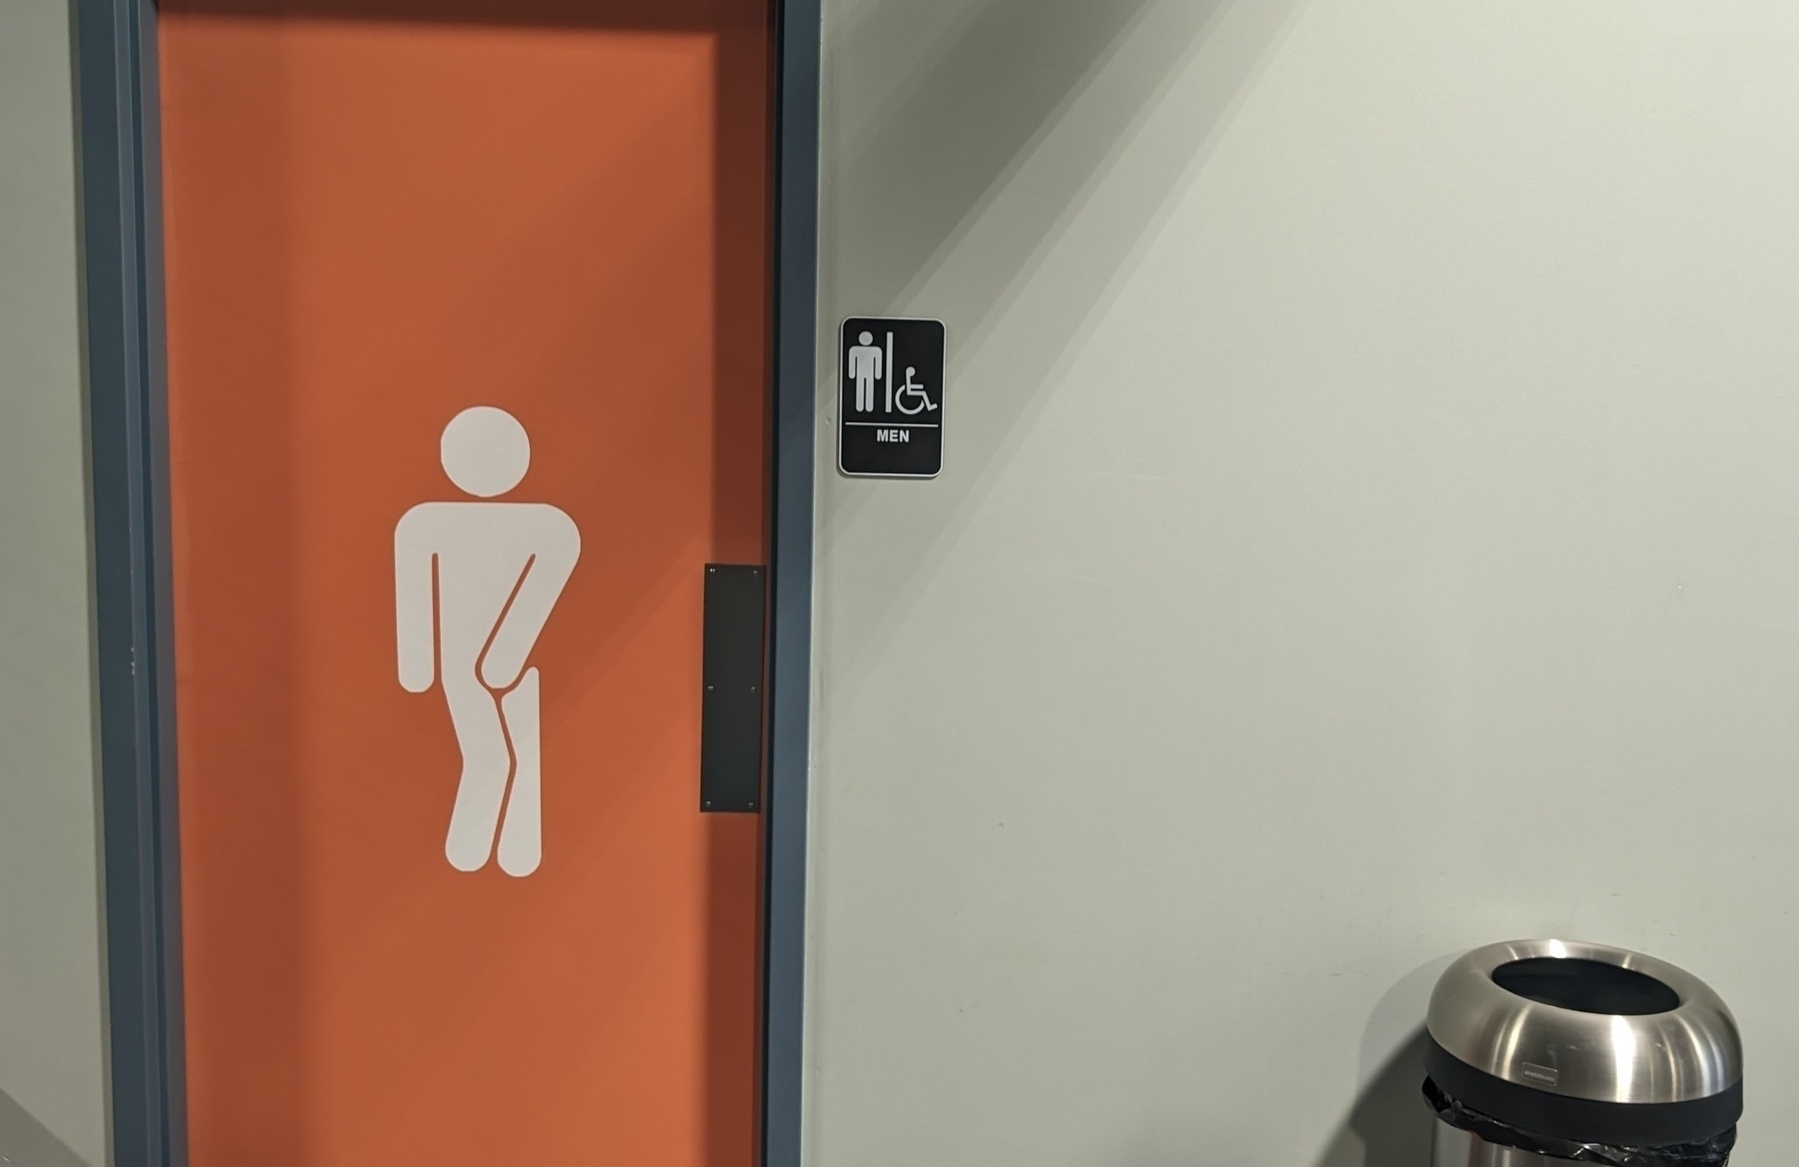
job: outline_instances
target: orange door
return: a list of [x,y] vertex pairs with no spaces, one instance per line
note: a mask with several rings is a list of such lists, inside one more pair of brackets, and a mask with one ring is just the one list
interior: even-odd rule
[[755,1146],[759,821],[699,811],[703,565],[761,562],[766,531],[768,0],[163,0],[160,42],[187,1080],[194,1167],[571,1167],[576,1164],[749,1166]]

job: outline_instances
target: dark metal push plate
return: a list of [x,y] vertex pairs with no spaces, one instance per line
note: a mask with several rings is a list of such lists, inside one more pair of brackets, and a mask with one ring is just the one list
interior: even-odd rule
[[757,812],[760,808],[763,738],[766,569],[761,566],[710,564],[705,568],[703,676],[700,776],[701,811],[714,812]]

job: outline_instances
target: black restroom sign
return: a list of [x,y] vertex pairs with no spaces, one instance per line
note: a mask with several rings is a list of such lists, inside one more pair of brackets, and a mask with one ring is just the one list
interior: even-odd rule
[[943,466],[945,331],[942,321],[921,319],[850,318],[843,322],[840,347],[839,469],[849,475],[928,478],[936,476]]

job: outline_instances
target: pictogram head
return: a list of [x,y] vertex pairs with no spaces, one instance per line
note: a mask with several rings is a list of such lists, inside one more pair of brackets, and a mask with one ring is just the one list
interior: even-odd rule
[[521,482],[530,465],[530,440],[524,428],[509,412],[493,406],[475,406],[462,411],[452,419],[443,432],[440,445],[440,459],[445,472],[453,483],[467,493],[483,499],[505,494]]

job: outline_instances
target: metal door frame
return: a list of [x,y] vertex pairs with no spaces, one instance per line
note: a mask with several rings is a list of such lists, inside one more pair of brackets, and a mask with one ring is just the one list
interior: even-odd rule
[[[81,206],[84,351],[90,472],[109,1053],[110,1136],[113,1167],[187,1167],[186,1147],[164,342],[155,0],[72,0]],[[800,1167],[812,568],[821,0],[774,0],[773,287],[769,684],[766,775],[760,1156],[763,1167]]]

